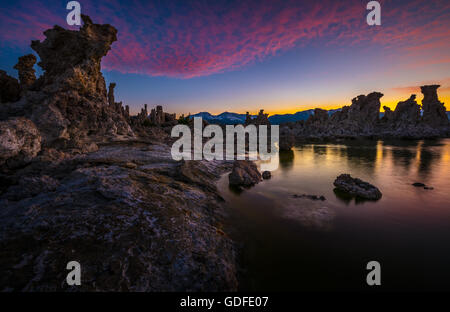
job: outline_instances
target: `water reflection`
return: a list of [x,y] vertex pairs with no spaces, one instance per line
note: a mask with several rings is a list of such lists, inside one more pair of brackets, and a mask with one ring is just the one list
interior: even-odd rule
[[400,149],[394,149],[391,154],[393,161],[393,165],[398,168],[406,171],[407,173],[409,170],[409,168],[416,156],[417,152],[412,150],[403,148],[398,148]]
[[444,159],[448,162],[450,159],[449,145],[436,141],[380,141],[361,141],[357,142],[351,141],[345,144],[306,144],[296,148],[295,153],[280,155],[280,166],[285,169],[292,169],[294,166],[294,158],[297,157],[305,164],[320,166],[333,164],[342,168],[348,168],[351,172],[355,169],[363,169],[366,174],[376,175],[385,174],[390,170],[395,170],[398,174],[405,175],[417,173],[416,177],[420,180],[425,180],[429,178],[433,170],[433,164]]
[[348,205],[350,204],[353,198],[352,196],[347,193],[340,190],[336,188],[334,188],[333,191],[337,199],[338,199],[345,204]]
[[424,149],[420,151],[420,158],[419,165],[418,169],[419,175],[422,179],[426,179],[431,174],[432,164],[433,160],[437,160],[439,156],[434,153],[433,151]]
[[375,202],[379,200],[379,199],[374,200],[372,199],[368,199],[357,196],[353,196],[337,188],[334,188],[333,191],[334,193],[336,198],[343,203],[347,205],[351,205],[350,204],[353,200],[356,205],[365,203],[366,202]]
[[292,168],[294,164],[294,153],[291,149],[291,151],[280,151],[279,154],[279,164],[281,168],[287,170]]
[[[362,262],[374,257],[381,259],[386,266],[391,268],[389,285],[396,285],[402,289],[440,287],[444,285],[435,277],[447,274],[448,278],[443,279],[448,290],[450,252],[448,248],[450,239],[450,139],[436,141],[388,141],[366,142],[362,141],[336,144],[306,144],[296,147],[290,152],[279,153],[279,169],[273,172],[271,180],[265,180],[250,189],[237,193],[228,188],[228,180],[225,176],[219,186],[230,212],[235,212],[232,228],[240,228],[242,236],[235,240],[244,242],[244,257],[246,261],[247,279],[248,286],[245,290],[270,290],[310,289],[316,283],[317,288],[355,289],[366,286],[361,281]],[[383,195],[379,202],[356,200],[334,189],[333,180],[342,173],[349,173],[378,187]],[[315,194],[324,196],[326,201],[314,201],[302,198],[293,198],[291,194]],[[421,182],[434,187],[433,191],[412,187],[412,182]],[[336,264],[335,276],[329,271],[330,263]],[[418,274],[423,278],[422,285],[412,278]],[[423,263],[431,261],[414,256],[424,254],[434,263]],[[405,263],[416,269],[404,270]],[[297,283],[306,279],[307,283]]]
[[[327,200],[324,204],[337,209],[354,206],[381,207],[401,215],[412,214],[412,210],[419,215],[426,207],[427,214],[431,211],[428,207],[432,207],[439,211],[443,211],[444,207],[450,207],[450,195],[446,193],[450,185],[450,139],[436,141],[354,141],[335,144],[304,144],[296,147],[291,151],[281,151],[275,160],[279,164],[278,169],[273,172],[270,180],[264,181],[249,189],[232,188],[226,187],[229,193],[242,199],[258,204],[272,200],[281,211],[288,206],[297,207],[302,209],[313,204],[307,201],[290,202],[291,194],[314,194],[326,196]],[[334,188],[333,182],[337,176],[343,173],[348,173],[355,177],[362,179],[378,187],[383,195],[382,199],[376,202],[350,197]],[[420,188],[415,188],[410,185],[415,182],[421,182],[433,187],[433,191]],[[368,216],[376,210],[364,211]]]

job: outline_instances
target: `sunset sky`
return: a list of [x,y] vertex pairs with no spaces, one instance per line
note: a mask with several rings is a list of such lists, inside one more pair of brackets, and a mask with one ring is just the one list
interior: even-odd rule
[[[110,23],[118,29],[118,39],[102,62],[102,70],[107,82],[116,82],[116,100],[125,102],[135,112],[146,102],[150,106],[163,105],[165,111],[180,113],[207,111],[211,113],[257,111],[262,108],[271,114],[293,112],[315,107],[334,108],[350,104],[352,97],[374,91],[383,92],[382,104],[394,108],[396,103],[409,97],[411,93],[418,93],[419,104],[422,98],[418,85],[436,83],[443,85],[437,92],[450,111],[450,0],[433,0],[423,1],[381,0],[381,26],[368,26],[366,22],[366,0],[284,1],[247,0],[229,1],[170,1],[81,1],[81,12],[90,16],[95,23]],[[33,52],[29,46],[32,39],[44,39],[42,32],[56,24],[66,28],[77,29],[66,24],[66,1],[0,0],[0,68],[17,77],[17,73],[13,68],[19,56]]]

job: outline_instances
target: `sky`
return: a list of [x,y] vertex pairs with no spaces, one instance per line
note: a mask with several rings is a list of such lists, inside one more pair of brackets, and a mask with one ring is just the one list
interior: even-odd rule
[[[381,104],[394,108],[397,102],[407,99],[413,93],[417,94],[419,103],[422,99],[419,86],[426,84],[442,84],[438,90],[440,99],[450,111],[450,0],[381,0],[381,26],[369,26],[366,21],[368,0],[295,0],[275,1],[263,0],[133,1],[105,0],[81,1],[81,12],[90,16],[95,23],[109,23],[118,29],[118,39],[102,62],[102,70],[107,83],[116,82],[115,99],[129,105],[132,113],[136,113],[146,102],[150,106],[163,105],[165,111],[185,114],[206,111],[215,114],[225,111],[254,113],[263,108],[268,114],[289,113],[317,107],[328,109],[349,105],[353,97],[375,91],[384,93]],[[56,24],[69,29],[78,29],[66,23],[67,1],[18,0],[14,1],[0,0],[0,68],[17,78],[17,72],[13,68],[19,56],[34,52],[30,47],[31,40],[46,39],[42,32]]]

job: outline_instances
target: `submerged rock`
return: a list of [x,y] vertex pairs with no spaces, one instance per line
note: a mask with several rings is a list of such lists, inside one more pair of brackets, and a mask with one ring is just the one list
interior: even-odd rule
[[270,179],[271,177],[271,172],[269,171],[264,171],[262,174],[262,178],[265,179]]
[[412,183],[412,186],[417,187],[421,187],[426,190],[431,190],[435,189],[431,186],[427,186],[426,184],[420,182],[419,182]]
[[297,195],[299,194],[294,194],[293,197],[296,198],[305,198],[313,200],[319,200],[324,201],[327,199],[322,195],[315,195],[305,194]]
[[352,178],[350,174],[340,174],[336,179],[333,184],[340,190],[344,192],[349,194],[349,195],[371,200],[377,200],[381,198],[382,194],[378,188],[371,184],[360,179],[356,178]]
[[229,184],[232,186],[246,186],[244,187],[252,186],[260,182],[262,177],[260,173],[257,168],[256,164],[250,161],[244,160],[236,160],[233,165],[232,171],[229,175]]

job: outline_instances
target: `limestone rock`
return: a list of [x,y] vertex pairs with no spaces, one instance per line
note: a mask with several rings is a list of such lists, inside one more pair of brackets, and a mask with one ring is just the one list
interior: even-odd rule
[[[56,26],[44,32],[46,38],[43,42],[33,41],[31,46],[38,54],[41,60],[38,65],[44,69],[44,73],[34,85],[34,89],[41,91],[38,95],[29,93],[27,97],[30,117],[36,124],[42,133],[44,146],[49,147],[55,146],[82,149],[92,141],[91,137],[98,136],[110,136],[125,135],[134,136],[125,116],[125,110],[114,105],[108,105],[108,101],[105,82],[100,70],[101,59],[110,49],[111,45],[116,39],[117,30],[110,25],[103,25],[93,24],[88,16],[82,15],[84,24],[79,31],[69,30]],[[108,99],[114,101],[114,95],[111,91]],[[27,64],[31,64],[31,57],[27,57]],[[26,64],[23,58],[18,64]],[[21,68],[26,66],[17,66]]]
[[[206,166],[195,167],[194,161],[182,170],[190,177],[181,182],[178,175],[170,176],[163,172],[174,170],[178,164],[171,159],[170,147],[161,145],[147,146],[147,150],[142,152],[142,145],[124,144],[103,146],[96,152],[69,158],[59,163],[40,164],[33,162],[32,168],[24,168],[8,180],[0,175],[0,188],[7,184],[7,190],[0,194],[0,235],[1,257],[0,291],[236,291],[238,286],[235,243],[220,229],[227,211],[219,204],[217,191],[209,191],[189,181],[199,174],[206,176],[222,173],[220,164],[211,162]],[[68,262],[76,259],[82,265],[82,284],[75,289],[64,282],[67,274],[65,268]],[[132,161],[141,165],[137,169],[120,165]]]
[[0,71],[0,103],[14,102],[20,99],[20,89],[19,82],[14,78],[8,75],[5,71],[1,70]]
[[252,186],[260,182],[262,178],[260,173],[257,168],[256,164],[250,161],[244,160],[236,160],[233,165],[232,171],[229,175],[229,184],[233,186],[242,186],[247,187]]
[[425,99],[422,100],[423,116],[423,121],[427,124],[433,127],[448,126],[449,123],[444,104],[439,101],[437,93],[437,89],[441,86],[437,85],[428,85],[420,87]]
[[46,38],[42,43],[37,40],[32,41],[31,47],[39,54],[40,58],[39,66],[45,71],[42,79],[44,84],[53,84],[60,81],[62,88],[69,87],[82,93],[89,93],[93,96],[97,91],[102,99],[106,94],[106,87],[103,77],[100,72],[100,63],[103,56],[105,56],[110,49],[112,43],[117,40],[117,30],[109,24],[103,25],[93,24],[90,18],[86,15],[82,15],[82,19],[84,23],[83,27],[78,31],[67,30],[61,27],[57,26],[44,32]]
[[326,110],[318,108],[314,108],[314,113],[307,119],[306,124],[309,127],[319,127],[326,123],[328,120],[328,114]]
[[415,100],[416,96],[413,94],[408,100],[399,102],[396,107],[395,111],[393,113],[393,117],[392,122],[395,129],[402,126],[411,125],[416,125],[420,120],[420,107]]
[[414,94],[407,100],[399,102],[394,111],[384,105],[384,115],[380,120],[380,99],[384,94],[377,92],[373,92],[367,95],[361,95],[353,99],[351,105],[343,107],[329,116],[327,111],[320,109],[315,109],[314,114],[310,116],[306,122],[300,121],[288,125],[290,132],[297,138],[315,139],[354,138],[374,138],[381,137],[413,139],[427,138],[446,137],[450,135],[450,126],[444,104],[438,101],[437,92],[438,85],[430,85],[421,87],[424,98],[422,102],[423,116],[421,116],[421,107],[417,102]]
[[380,104],[380,99],[384,94],[377,92],[373,92],[367,95],[361,95],[353,99],[351,106],[344,107],[341,111],[334,113],[330,119],[331,126],[328,132],[329,135],[334,135],[338,134],[347,135],[368,135],[372,134],[377,124],[379,118]]
[[279,150],[282,151],[289,151],[291,150],[295,143],[295,137],[290,128],[286,127],[287,126],[282,126],[281,128],[280,126],[279,141]]
[[37,128],[30,120],[23,118],[16,118],[4,121],[0,121],[0,164],[5,164],[3,163],[13,161],[12,165],[28,162],[37,155],[41,148],[41,137]]
[[245,126],[246,125],[253,124],[258,126],[259,125],[270,125],[270,123],[268,119],[268,114],[264,113],[264,111],[265,110],[261,109],[258,114],[255,118],[252,118],[249,113],[250,112],[246,112]]
[[159,105],[155,108],[151,109],[150,116],[146,116],[150,119],[150,123],[154,125],[162,125],[166,123],[170,123],[176,120],[176,114],[171,114],[163,111],[163,106]]
[[13,67],[18,70],[19,79],[20,81],[20,85],[22,89],[26,89],[32,86],[36,80],[35,71],[33,67],[37,60],[35,56],[33,54],[29,54],[18,58],[18,63]]
[[340,174],[334,182],[336,188],[350,195],[370,200],[377,200],[381,198],[382,194],[378,188],[371,184],[367,182],[361,180],[357,178],[352,178],[350,174]]

